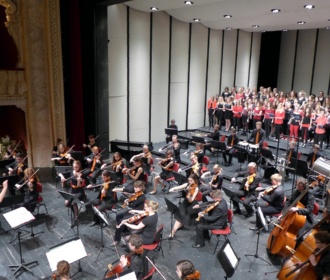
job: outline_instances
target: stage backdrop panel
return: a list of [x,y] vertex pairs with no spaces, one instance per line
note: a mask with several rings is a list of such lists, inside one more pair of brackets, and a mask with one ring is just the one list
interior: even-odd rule
[[252,46],[250,66],[250,73],[249,71],[250,77],[248,86],[251,88],[251,91],[253,87],[257,87],[258,77],[258,73],[259,61],[260,53],[261,37],[261,33],[254,32],[253,34],[252,32]]
[[236,79],[236,83],[237,87],[247,87],[248,83],[249,73],[250,55],[251,43],[251,33],[246,32],[240,30],[239,35],[238,49],[237,56],[237,60]]
[[234,85],[234,78],[236,50],[237,42],[237,34],[238,30],[228,30],[230,31],[225,31],[224,38],[223,61],[222,78],[222,82],[223,88],[227,86],[230,88]]

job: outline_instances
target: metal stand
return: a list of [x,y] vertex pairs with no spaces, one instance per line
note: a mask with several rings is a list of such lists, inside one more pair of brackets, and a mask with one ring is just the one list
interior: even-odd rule
[[[69,228],[67,230],[60,238],[61,239],[63,239],[66,234],[71,230],[69,229],[73,229],[75,226],[77,229],[76,236],[79,236],[79,224],[78,219],[82,206],[82,204],[81,204],[78,210],[78,215],[73,220],[73,217],[71,216],[71,224]],[[71,212],[71,215],[73,214],[75,214]],[[73,209],[70,210],[73,211]]]
[[32,270],[27,267],[33,265],[35,266],[38,265],[38,261],[34,261],[26,263],[24,261],[22,256],[21,241],[21,232],[22,231],[18,230],[17,238],[19,242],[19,243],[20,263],[15,265],[9,265],[9,268],[11,268],[11,270],[15,270],[13,273],[15,277],[17,273],[26,271],[35,276],[32,271]]
[[259,257],[258,254],[259,242],[260,232],[264,229],[262,228],[257,231],[257,243],[256,250],[255,254],[245,254],[245,257],[254,257],[254,260],[250,263],[249,268],[249,272],[251,272],[251,267],[255,260],[258,259],[259,259],[268,264],[271,266],[272,264],[263,258]]
[[[101,244],[97,255],[95,259],[96,262],[98,258],[103,249],[106,248],[110,250],[114,250],[111,248],[107,247],[104,245],[103,230],[104,227],[102,221],[100,225],[101,233]],[[99,246],[95,246],[96,248]]]
[[78,264],[78,268],[77,272],[72,275],[71,278],[72,279],[79,273],[83,274],[84,273],[88,274],[94,277],[96,276],[86,271],[83,271],[81,264],[81,262],[79,259]]

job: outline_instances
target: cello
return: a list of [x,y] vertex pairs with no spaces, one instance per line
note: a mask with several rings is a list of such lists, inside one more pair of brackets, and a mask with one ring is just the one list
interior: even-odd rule
[[286,245],[294,249],[296,242],[296,237],[298,232],[304,225],[306,221],[306,216],[300,215],[296,212],[292,212],[290,211],[292,207],[304,208],[303,204],[299,202],[305,195],[309,190],[308,186],[283,213],[282,218],[279,225],[275,224],[274,228],[270,234],[268,239],[267,248],[270,253],[274,255],[278,255],[283,257],[287,257],[290,255],[288,251]]

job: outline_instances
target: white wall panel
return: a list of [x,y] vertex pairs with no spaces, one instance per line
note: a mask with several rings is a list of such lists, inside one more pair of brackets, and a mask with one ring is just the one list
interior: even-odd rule
[[327,94],[328,87],[329,83],[330,67],[330,30],[320,29],[319,32],[318,38],[317,55],[315,61],[315,66],[313,84],[312,93],[319,95],[318,94],[321,89]]
[[308,94],[310,89],[313,66],[314,52],[315,48],[316,30],[299,30],[298,42],[295,71],[294,84],[293,89],[296,91],[305,90]]
[[282,32],[281,40],[280,53],[279,65],[278,80],[278,89],[285,92],[292,91],[291,86],[293,73],[294,61],[295,51],[296,37],[297,31],[288,31],[286,32]]
[[239,35],[238,51],[237,58],[236,82],[237,87],[241,87],[242,86],[246,87],[248,82],[249,68],[250,55],[251,37],[251,33],[246,32],[240,30]]
[[251,58],[250,73],[249,87],[252,89],[253,87],[257,87],[258,81],[259,62],[260,56],[261,35],[261,34],[262,33],[253,33],[252,52]]
[[110,140],[115,139],[127,140],[127,113],[126,115],[127,109],[127,38],[126,9],[126,5],[113,5],[108,7],[108,37],[109,41],[108,48],[109,70],[109,134]]
[[238,30],[231,30],[229,31],[225,31],[224,38],[223,62],[222,79],[222,88],[226,87],[227,85],[230,89],[233,86],[234,78],[235,62],[236,50],[237,34]]
[[153,23],[152,58],[152,101],[151,138],[153,142],[159,142],[164,140],[164,128],[167,127],[167,113],[168,91],[168,82],[169,48],[169,16],[165,13],[155,13],[153,16]]
[[205,93],[206,71],[207,53],[208,29],[202,25],[198,24],[193,24],[192,27],[191,50],[190,77],[189,107],[188,122],[188,129],[192,129],[203,126],[204,122],[204,107]]
[[131,9],[130,10],[130,54],[129,52],[130,66],[129,72],[130,78],[130,118],[129,122],[130,132],[130,141],[147,141],[149,137],[149,79],[150,75],[149,71],[150,43],[150,14]]
[[178,126],[179,130],[184,130],[186,121],[186,104],[187,96],[188,56],[189,30],[189,24],[181,22],[173,18],[172,27],[172,31],[171,74],[170,113],[170,118],[175,119]]
[[209,61],[208,82],[208,86],[207,99],[211,96],[217,95],[219,93],[220,73],[221,58],[222,38],[222,31],[216,30],[211,30],[210,35],[209,57]]

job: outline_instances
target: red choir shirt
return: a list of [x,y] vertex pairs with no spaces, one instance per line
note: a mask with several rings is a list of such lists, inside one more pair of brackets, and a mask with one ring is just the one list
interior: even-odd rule
[[325,129],[324,127],[326,123],[327,125],[327,118],[325,116],[319,117],[317,117],[316,122],[315,120],[316,126],[315,133],[319,134],[323,134],[325,133]]
[[256,120],[261,120],[261,115],[257,115],[264,110],[260,109],[262,110],[260,110],[256,108],[253,110],[253,111],[255,115],[253,115],[253,119]]
[[265,112],[264,119],[271,119],[273,118],[268,115],[270,114],[275,115],[275,110],[273,109],[265,109]]
[[285,116],[285,111],[283,110],[282,112],[276,111],[275,112],[275,116],[274,123],[277,124],[283,124],[283,120]]
[[233,105],[233,117],[241,118],[242,116],[243,107],[240,105],[239,106],[235,105],[234,107]]

